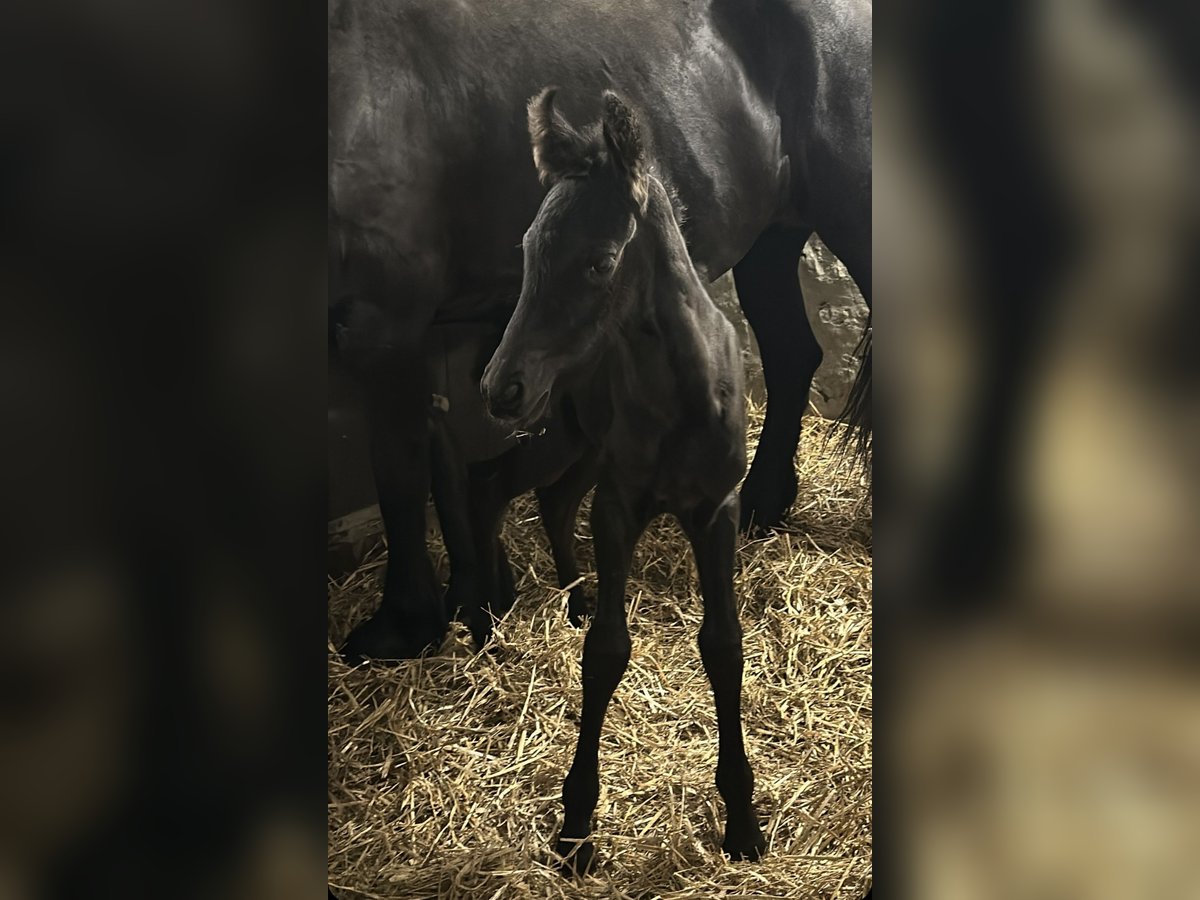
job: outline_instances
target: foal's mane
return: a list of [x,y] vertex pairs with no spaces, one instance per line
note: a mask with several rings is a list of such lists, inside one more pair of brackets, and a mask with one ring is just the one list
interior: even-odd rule
[[[604,142],[600,122],[594,122],[579,131],[586,142],[582,159],[585,165],[578,173],[567,177],[576,178],[584,178],[595,172],[612,164],[611,154]],[[661,183],[669,200],[674,218],[686,237],[687,210],[673,181],[658,161],[644,135],[643,140],[647,145],[647,158],[646,175],[653,176]]]

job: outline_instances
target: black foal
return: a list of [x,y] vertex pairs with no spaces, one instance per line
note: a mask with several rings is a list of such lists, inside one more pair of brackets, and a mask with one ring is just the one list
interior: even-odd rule
[[719,730],[716,782],[728,811],[723,849],[735,858],[757,859],[766,848],[752,801],[753,775],[744,749],[740,710],[742,645],[733,587],[733,561],[738,523],[737,484],[745,469],[745,407],[742,362],[735,331],[710,299],[691,262],[667,189],[649,168],[641,130],[630,108],[613,92],[605,92],[602,120],[581,132],[572,128],[553,107],[554,91],[546,89],[528,105],[534,161],[549,191],[524,238],[524,279],[519,303],[480,385],[492,415],[508,425],[533,429],[556,396],[569,398],[582,433],[599,454],[598,483],[591,513],[599,585],[595,616],[585,640],[583,659],[583,706],[577,752],[563,788],[564,822],[557,848],[570,871],[588,872],[593,861],[592,818],[599,793],[598,744],[607,706],[626,669],[632,648],[626,623],[625,586],[635,545],[650,520],[663,512],[677,516],[694,549],[705,609],[698,645],[714,694]]

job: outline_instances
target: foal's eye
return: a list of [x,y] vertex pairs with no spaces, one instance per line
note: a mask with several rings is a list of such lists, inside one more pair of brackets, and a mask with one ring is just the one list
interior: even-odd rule
[[616,264],[616,260],[614,256],[605,256],[593,262],[589,268],[589,273],[595,276],[605,277],[611,274],[615,268]]

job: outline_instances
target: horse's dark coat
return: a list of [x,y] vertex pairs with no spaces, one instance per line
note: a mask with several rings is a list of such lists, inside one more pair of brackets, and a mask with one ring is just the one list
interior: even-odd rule
[[563,110],[575,121],[591,121],[602,89],[612,87],[651,116],[643,137],[689,214],[683,231],[698,271],[708,280],[733,267],[739,297],[762,350],[769,402],[762,437],[742,493],[742,522],[778,522],[797,493],[793,459],[811,378],[822,356],[804,312],[796,271],[800,250],[813,229],[819,232],[870,300],[870,5],[859,0],[626,0],[602,5],[510,0],[334,0],[329,12],[330,293],[341,325],[338,353],[364,386],[372,437],[373,469],[390,550],[381,611],[347,643],[347,656],[408,657],[440,642],[446,626],[424,540],[424,508],[430,481],[426,412],[431,392],[422,350],[430,324],[436,319],[505,318],[522,284],[520,238],[546,193],[531,162],[523,105],[546,84],[559,84]]
[[599,476],[592,508],[592,528],[599,582],[595,617],[584,642],[583,707],[575,759],[563,787],[564,823],[557,848],[572,871],[588,871],[592,864],[591,826],[599,791],[598,746],[605,711],[630,659],[631,645],[626,622],[625,587],[635,545],[649,521],[664,511],[677,516],[694,549],[705,610],[699,641],[703,664],[713,687],[719,730],[717,784],[728,810],[724,849],[736,858],[758,858],[766,846],[752,802],[753,777],[744,749],[740,713],[742,645],[733,587],[733,566],[738,510],[737,485],[744,471],[746,414],[742,362],[736,332],[710,298],[691,262],[668,191],[651,172],[635,114],[613,92],[605,93],[602,127],[582,136],[554,114],[549,91],[529,104],[530,129],[541,175],[551,188],[524,239],[525,276],[518,305],[482,381],[483,393],[494,416],[517,427],[535,426],[556,398],[569,397],[587,442],[599,450]]
[[[511,427],[503,426],[486,414],[478,385],[485,367],[500,341],[502,331],[493,325],[437,325],[431,330],[440,351],[434,356],[434,386],[448,391],[446,411],[434,408],[433,491],[451,570],[446,604],[448,616],[462,608],[478,648],[483,649],[491,633],[491,615],[503,613],[515,599],[515,585],[499,535],[502,516],[512,499],[536,488],[539,508],[555,562],[561,588],[578,581],[579,570],[575,549],[574,523],[581,500],[595,483],[594,454],[573,424],[570,409],[560,404],[553,417],[538,428],[538,434],[517,440]],[[569,617],[578,626],[589,603],[585,590],[576,584],[569,592]]]
[[491,633],[491,613],[502,614],[515,600],[515,584],[499,534],[502,515],[513,498],[536,488],[541,517],[548,536],[560,586],[569,587],[569,618],[577,627],[590,604],[585,588],[574,584],[579,578],[574,524],[580,502],[595,483],[595,453],[584,443],[568,407],[556,410],[557,415],[540,427],[538,437],[515,438],[512,428],[501,426],[485,412],[478,381],[502,336],[503,328],[487,323],[436,324],[432,329],[428,359],[435,400],[430,414],[433,452],[432,489],[450,565],[450,579],[445,605],[448,618],[463,610],[478,648],[483,649]]
[[491,634],[491,614],[504,612],[516,598],[512,575],[499,536],[503,515],[512,499],[532,489],[536,489],[540,515],[550,543],[560,587],[569,588],[568,617],[578,627],[591,604],[585,589],[580,585],[574,528],[579,505],[596,480],[595,453],[567,419],[568,410],[560,408],[539,434],[493,460],[471,466],[468,482],[468,503],[473,571],[464,588],[455,582],[464,566],[452,564],[451,601],[461,603],[477,647],[483,649]]

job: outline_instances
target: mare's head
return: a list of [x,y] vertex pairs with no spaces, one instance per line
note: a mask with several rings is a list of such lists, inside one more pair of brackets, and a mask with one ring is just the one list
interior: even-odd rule
[[534,160],[540,179],[550,188],[523,240],[524,266],[522,290],[515,312],[480,384],[489,410],[494,417],[517,426],[533,424],[545,414],[553,389],[564,378],[584,376],[599,358],[606,336],[611,334],[638,290],[638,252],[633,240],[645,215],[649,193],[645,153],[639,125],[633,111],[612,91],[604,91],[602,119],[580,131],[572,127],[554,107],[554,90],[549,87],[529,102],[528,115]]

